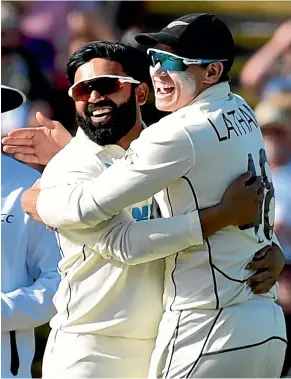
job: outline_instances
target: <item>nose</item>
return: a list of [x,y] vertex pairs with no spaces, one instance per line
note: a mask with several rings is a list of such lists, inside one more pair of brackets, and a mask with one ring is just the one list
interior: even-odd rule
[[99,92],[95,90],[93,90],[90,94],[90,96],[88,100],[89,103],[97,103],[95,102],[100,101],[101,98],[103,98],[103,96],[101,96]]

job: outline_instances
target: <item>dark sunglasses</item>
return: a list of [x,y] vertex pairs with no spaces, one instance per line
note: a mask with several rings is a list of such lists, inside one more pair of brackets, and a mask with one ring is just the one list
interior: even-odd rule
[[212,59],[192,59],[181,57],[172,53],[156,49],[151,48],[146,51],[150,59],[150,63],[152,67],[155,67],[159,62],[164,71],[185,71],[188,67],[188,65],[193,64],[199,65],[203,64],[207,64],[219,61],[226,61],[227,59],[214,60]]
[[140,82],[136,80],[131,77],[126,77],[111,75],[104,75],[100,76],[93,77],[87,80],[80,81],[71,86],[68,92],[69,96],[73,98],[74,101],[88,101],[92,92],[94,91],[98,92],[100,96],[104,96],[120,91],[126,82],[136,84],[140,84]]

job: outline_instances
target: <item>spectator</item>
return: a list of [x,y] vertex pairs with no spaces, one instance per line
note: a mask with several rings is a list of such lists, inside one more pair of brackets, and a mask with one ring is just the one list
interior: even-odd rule
[[252,57],[248,61],[242,71],[241,76],[241,82],[243,86],[255,93],[262,98],[265,99],[270,95],[276,92],[284,90],[291,90],[291,19],[290,19],[278,27],[269,41]]
[[[60,281],[60,277],[57,271],[57,264],[60,259],[58,246],[53,232],[46,230],[45,226],[36,222],[23,212],[20,201],[23,192],[30,187],[39,178],[39,174],[34,170],[10,157],[1,153],[1,190],[2,194],[1,227],[2,238],[1,243],[2,256],[1,263],[1,377],[10,378],[31,378],[31,365],[34,355],[34,328],[48,322],[54,314],[55,310],[52,299]],[[1,87],[1,102],[2,110],[12,110],[21,104],[24,100],[24,95],[8,87]]]
[[39,65],[34,55],[30,53],[22,46],[20,28],[20,15],[14,6],[8,2],[1,2],[1,82],[6,85],[19,88],[27,97],[28,101],[16,110],[1,115],[1,120],[6,129],[12,129],[26,126],[38,126],[35,117],[35,112],[38,110],[48,116],[51,116],[52,90],[48,81],[40,70]]
[[21,29],[24,35],[34,41],[44,41],[54,47],[56,55],[55,68],[62,71],[67,59],[66,51],[70,38],[82,37],[85,34],[91,33],[93,39],[117,40],[115,33],[108,20],[108,16],[98,1],[21,1],[24,10],[21,25]]
[[291,265],[291,194],[290,190],[291,182],[291,92],[286,93],[282,92],[273,95],[266,101],[259,104],[256,109],[257,118],[261,126],[264,137],[268,158],[273,174],[273,180],[276,196],[275,230],[284,252],[287,263],[279,279],[280,286],[279,291],[279,301],[284,310],[287,328],[287,334],[289,342],[287,348],[285,362],[282,374],[284,376],[290,373],[291,361]]

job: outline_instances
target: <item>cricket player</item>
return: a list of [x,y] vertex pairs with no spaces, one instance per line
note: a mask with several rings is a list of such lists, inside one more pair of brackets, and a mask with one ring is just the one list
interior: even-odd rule
[[[221,223],[239,223],[238,216],[231,216],[232,210],[225,219],[222,209],[230,209],[236,196],[236,203],[240,201],[237,194],[249,192],[240,179],[232,189],[233,196],[228,190],[221,206],[202,211],[199,216],[197,210],[181,217],[156,220],[149,220],[152,200],[147,200],[126,209],[113,219],[96,228],[72,230],[57,228],[63,258],[59,267],[64,276],[55,299],[58,313],[51,323],[52,330],[45,354],[43,372],[45,377],[146,377],[162,311],[162,302],[164,263],[161,258],[185,248],[202,242],[202,234],[209,235],[209,225],[215,228],[213,232],[222,227]],[[95,42],[86,45],[72,56],[68,64],[68,77],[74,84],[71,93],[76,103],[80,128],[76,136],[48,165],[40,182],[45,187],[73,184],[99,176],[110,165],[124,154],[131,141],[139,135],[143,127],[138,107],[146,101],[148,67],[143,55],[135,49],[119,44]],[[241,218],[252,219],[249,209],[254,206],[244,199],[248,211],[240,210]],[[108,239],[112,240],[108,249],[102,247]],[[228,204],[223,204],[230,194]],[[68,346],[72,349],[67,355]],[[111,259],[111,253],[116,260]]]
[[266,295],[254,295],[247,285],[248,272],[244,268],[259,248],[273,243],[274,195],[272,181],[261,132],[252,110],[244,100],[230,91],[228,75],[234,61],[234,42],[230,31],[222,21],[210,14],[190,14],[176,20],[158,33],[140,35],[136,39],[149,47],[148,53],[152,62],[151,75],[155,91],[157,109],[173,112],[142,132],[139,138],[132,142],[124,159],[114,164],[93,180],[57,188],[53,187],[41,190],[37,202],[38,215],[49,225],[64,229],[95,227],[105,219],[109,219],[131,204],[147,199],[154,194],[164,217],[180,215],[213,206],[218,203],[230,182],[242,172],[248,169],[262,177],[265,187],[260,216],[254,224],[226,227],[204,240],[202,245],[179,252],[166,258],[164,301],[164,311],[151,363],[150,377],[278,377],[281,371],[286,347],[286,332],[282,310],[276,303],[276,289],[275,285]]
[[[56,312],[53,302],[53,297],[60,281],[60,276],[57,271],[57,265],[60,258],[59,251],[54,233],[41,224],[37,222],[22,211],[20,199],[23,192],[33,184],[39,177],[38,172],[2,152],[1,160],[1,255],[1,378],[31,378],[31,366],[35,351],[34,328],[47,323]],[[1,112],[12,111],[23,104],[25,97],[20,91],[6,86],[1,86]]]

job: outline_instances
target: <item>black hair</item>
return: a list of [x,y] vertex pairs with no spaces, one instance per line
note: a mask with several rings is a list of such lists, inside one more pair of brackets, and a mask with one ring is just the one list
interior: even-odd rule
[[92,41],[79,48],[68,60],[66,69],[68,79],[71,85],[74,83],[74,77],[78,68],[84,64],[95,58],[102,58],[120,63],[126,73],[131,77],[141,82],[144,82],[150,85],[151,81],[149,73],[149,63],[146,55],[141,51],[131,46],[121,43],[117,43],[106,41]]

